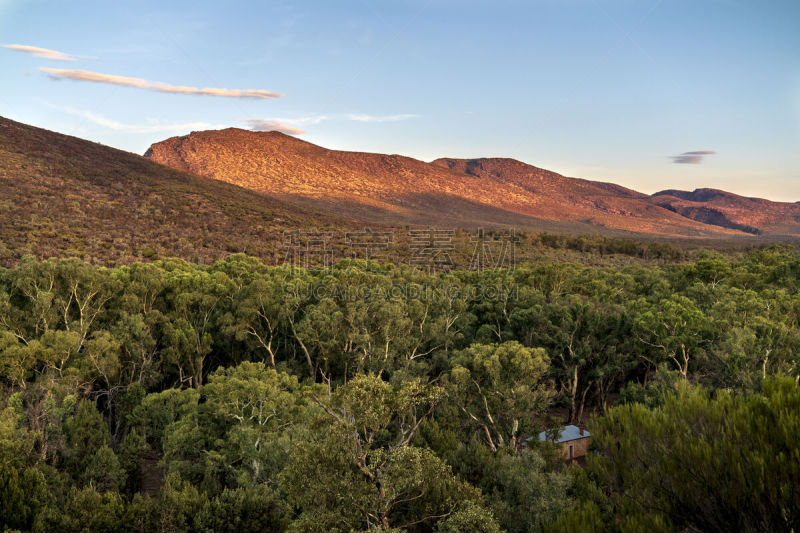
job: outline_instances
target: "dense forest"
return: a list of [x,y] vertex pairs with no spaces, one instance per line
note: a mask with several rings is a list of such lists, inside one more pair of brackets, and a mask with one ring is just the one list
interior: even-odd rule
[[[274,267],[242,254],[202,266],[172,258],[105,269],[76,259],[23,259],[12,268],[0,269],[0,525],[11,531],[437,531],[441,532],[616,531],[800,531],[800,252],[786,245],[737,256],[702,251],[676,262],[566,262],[543,258],[510,268],[427,273],[408,267],[347,259],[325,268]],[[552,444],[538,441],[538,432],[569,423],[587,425],[595,440],[585,467],[565,463]]]

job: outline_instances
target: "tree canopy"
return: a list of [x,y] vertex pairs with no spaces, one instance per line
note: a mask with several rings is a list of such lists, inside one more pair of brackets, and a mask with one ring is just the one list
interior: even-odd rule
[[[323,268],[271,267],[251,257],[236,254],[206,267],[172,259],[103,269],[75,259],[21,260],[16,267],[0,270],[0,527],[22,531],[506,531],[651,530],[662,531],[798,530],[798,457],[800,350],[800,254],[791,247],[778,247],[737,255],[702,253],[694,260],[596,266],[543,259],[511,269],[425,273],[409,267],[348,260]],[[538,442],[538,433],[568,423],[589,425],[594,441],[586,470],[567,465],[552,443]]]

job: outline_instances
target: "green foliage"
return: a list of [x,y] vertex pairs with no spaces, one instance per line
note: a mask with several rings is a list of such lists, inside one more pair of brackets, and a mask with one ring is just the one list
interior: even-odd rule
[[48,507],[41,513],[37,517],[33,527],[33,532],[40,532],[61,531],[71,533],[93,532],[104,533],[118,532],[125,509],[124,503],[120,495],[115,492],[100,493],[91,486],[80,490],[73,487],[67,495],[62,505]]
[[202,393],[207,399],[203,407],[227,429],[224,439],[225,443],[221,451],[227,464],[240,465],[235,472],[236,484],[247,487],[266,482],[275,483],[277,474],[287,462],[292,440],[299,437],[291,426],[305,415],[306,401],[302,394],[303,390],[294,376],[265,367],[263,363],[250,363],[246,362],[234,368],[221,369],[211,375]]
[[47,487],[45,477],[39,470],[31,468],[20,471],[9,465],[0,465],[0,526],[5,530],[30,530],[37,515],[50,503],[51,495]]
[[479,533],[499,533],[502,531],[498,524],[487,510],[472,503],[468,502],[439,524],[436,530],[441,533],[458,533],[467,531]]
[[549,401],[550,392],[544,381],[549,361],[546,352],[540,348],[527,348],[515,341],[509,341],[499,345],[488,345],[476,344],[454,355],[452,363],[450,398],[467,416],[474,430],[481,432],[491,450],[507,446],[514,450],[520,448],[525,440],[533,436],[536,429],[536,419],[544,414]]
[[163,532],[171,532],[194,531],[200,529],[201,512],[208,503],[208,498],[187,481],[182,480],[178,474],[172,473],[167,476],[164,485],[157,498],[148,506],[150,525],[147,529],[157,529]]
[[15,465],[20,466],[24,466],[24,460],[27,454],[27,443],[29,437],[21,407],[19,394],[10,399],[8,406],[0,412],[0,465],[7,466]]
[[[555,533],[599,533],[612,530],[612,526],[608,525],[608,521],[603,517],[597,505],[590,501],[563,514],[545,530]],[[641,531],[651,531],[655,532],[662,531],[664,529],[654,528]],[[632,533],[636,529],[630,529]]]
[[161,392],[148,395],[142,400],[141,404],[135,407],[130,415],[131,425],[135,428],[140,428],[148,443],[155,449],[163,449],[163,441],[166,428],[183,416],[194,412],[200,395],[196,389],[167,389]]
[[84,483],[93,486],[100,492],[118,492],[125,478],[125,474],[119,460],[113,450],[109,446],[104,445],[88,458],[83,474]]
[[195,482],[202,482],[205,488],[216,494],[224,486],[252,487],[262,483],[275,483],[277,474],[286,463],[293,441],[300,434],[292,428],[305,414],[306,398],[296,377],[267,367],[262,363],[245,362],[236,367],[218,370],[209,376],[208,382],[181,407],[180,412],[164,418],[170,422],[164,427],[163,445],[164,457],[163,462],[168,468]]
[[68,437],[68,444],[71,451],[70,459],[79,469],[84,469],[88,463],[102,447],[107,447],[110,441],[107,426],[101,414],[97,409],[94,403],[88,400],[82,400],[78,403],[76,415],[67,419],[65,426],[65,431]]
[[555,520],[565,510],[575,502],[567,495],[572,481],[569,476],[561,472],[547,472],[548,466],[544,458],[533,449],[518,455],[509,455],[503,454],[496,456],[484,471],[478,486],[483,490],[491,509],[504,529],[509,532],[535,531]]
[[290,463],[281,475],[281,487],[287,492],[290,502],[301,510],[301,520],[311,521],[312,517],[325,516],[329,526],[345,529],[379,527],[385,529],[429,526],[439,519],[452,513],[460,501],[477,500],[478,492],[453,476],[448,466],[429,450],[409,445],[416,431],[444,391],[435,387],[422,387],[417,381],[395,387],[373,376],[362,375],[341,386],[330,404],[317,400],[326,412],[326,437],[319,442],[297,444]]
[[800,450],[796,443],[800,422],[800,388],[794,380],[783,378],[765,382],[763,392],[735,396],[723,391],[712,394],[702,389],[683,387],[678,394],[669,396],[662,407],[650,409],[638,404],[616,407],[597,423],[595,437],[603,452],[591,461],[592,470],[610,488],[619,510],[637,520],[666,524],[677,530],[726,531],[791,531],[800,528],[800,496],[795,489],[800,485]]
[[375,449],[366,454],[355,447],[349,435],[336,432],[320,443],[299,445],[293,454],[291,463],[282,474],[282,486],[288,494],[290,502],[301,510],[301,519],[310,521],[319,516],[325,516],[329,526],[346,530],[374,527],[388,528],[392,527],[412,529],[427,527],[453,512],[461,501],[477,501],[479,493],[453,476],[449,468],[429,450],[404,445],[394,449]]
[[[800,372],[800,255],[792,248],[775,248],[737,257],[698,253],[699,260],[669,265],[620,264],[613,268],[541,260],[509,270],[428,274],[406,267],[351,260],[320,269],[275,268],[240,254],[204,267],[172,259],[105,270],[77,260],[21,260],[14,269],[0,269],[0,495],[2,527],[20,530],[224,531],[229,530],[354,531],[561,531],[796,530],[798,404],[796,383]],[[590,454],[588,469],[566,468],[552,446],[538,443],[538,431],[589,418],[600,454]],[[623,246],[588,240],[578,246]]]
[[466,444],[458,444],[455,450],[448,450],[447,459],[462,478],[481,489],[487,505],[505,532],[540,531],[543,526],[553,522],[561,513],[575,505],[575,500],[570,494],[573,482],[570,474],[553,468],[553,462],[538,450],[527,447],[520,453],[511,453],[506,449],[494,453],[474,439]]
[[198,517],[198,530],[210,533],[258,533],[266,531],[278,532],[284,531],[289,523],[286,506],[275,491],[263,485],[251,488],[226,489],[205,506]]
[[690,363],[699,355],[702,355],[702,349],[709,342],[710,328],[707,318],[694,302],[685,296],[674,295],[665,298],[642,311],[635,327],[636,333],[643,343],[653,348],[655,361],[649,360],[654,366],[662,362],[672,363],[674,369],[679,371],[684,378],[688,377]]

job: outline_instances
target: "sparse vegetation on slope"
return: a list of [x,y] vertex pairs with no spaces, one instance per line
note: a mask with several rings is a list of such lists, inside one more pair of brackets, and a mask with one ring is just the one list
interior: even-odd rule
[[308,208],[285,203],[265,195],[215,180],[191,175],[162,166],[137,155],[0,118],[0,264],[12,264],[27,253],[40,257],[73,256],[107,264],[174,256],[205,263],[233,252],[242,252],[277,261],[285,231],[303,227],[350,227],[345,219],[317,214]]

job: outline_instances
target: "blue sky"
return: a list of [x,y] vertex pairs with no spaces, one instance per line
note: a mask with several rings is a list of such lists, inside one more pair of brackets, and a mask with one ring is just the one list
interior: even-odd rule
[[[0,0],[0,80],[0,115],[142,154],[152,142],[194,130],[227,127],[273,127],[304,132],[298,137],[331,148],[405,154],[416,158],[506,156],[573,176],[616,182],[648,193],[667,188],[713,187],[779,200],[800,201],[800,2],[725,0],[402,0],[218,2],[149,2]],[[235,90],[277,92],[282,97],[246,97]],[[214,94],[199,94],[187,88],[222,88]],[[57,54],[9,45],[44,48]],[[687,152],[715,152],[678,157]]]

